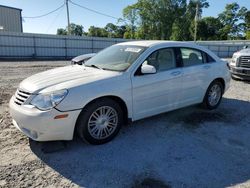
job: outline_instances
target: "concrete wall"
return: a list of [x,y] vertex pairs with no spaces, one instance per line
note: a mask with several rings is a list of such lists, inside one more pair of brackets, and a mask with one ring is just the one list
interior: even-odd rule
[[[0,32],[0,59],[69,59],[78,55],[83,54],[97,52],[113,44],[125,41],[127,41],[124,39],[100,38],[96,37],[89,37],[67,36],[50,35],[40,34],[19,33],[7,32]],[[240,49],[245,45],[250,45],[250,41],[199,41],[198,44],[204,46],[208,48],[214,52],[220,57],[231,57],[234,52]]]

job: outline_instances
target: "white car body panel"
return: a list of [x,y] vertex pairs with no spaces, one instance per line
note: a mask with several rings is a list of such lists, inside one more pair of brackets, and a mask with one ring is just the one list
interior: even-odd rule
[[[221,61],[218,57],[207,49],[196,45],[192,43],[157,41],[137,41],[135,42],[127,42],[116,45],[127,45],[144,46],[148,47],[130,67],[126,71],[121,72],[102,70],[82,65],[72,65],[43,72],[30,77],[21,82],[19,88],[32,94],[30,98],[25,104],[20,106],[14,103],[14,95],[10,101],[10,112],[14,120],[16,126],[32,139],[40,141],[55,140],[72,140],[74,129],[78,117],[82,109],[90,102],[98,98],[107,96],[118,97],[126,104],[129,118],[133,121],[182,107],[202,102],[205,93],[209,85],[214,79],[219,78],[223,79],[225,83],[225,90],[229,89],[230,75],[225,62]],[[213,58],[216,62],[188,67],[179,67],[154,74],[149,74],[141,76],[136,76],[135,72],[149,55],[156,50],[169,47],[188,47],[204,51]],[[45,93],[60,90],[67,89],[68,93],[64,100],[54,108],[44,112],[29,104],[29,102],[37,93]],[[64,119],[52,119],[57,115],[65,113],[69,114],[68,118]],[[32,137],[25,129],[35,131],[40,134],[37,138]]]
[[[10,101],[9,105],[11,114],[13,118],[13,124],[21,131],[30,138],[34,140],[41,141],[64,140],[72,140],[76,121],[81,111],[81,110],[72,111],[68,112],[68,118],[62,119],[54,119],[55,115],[60,115],[61,113],[55,109],[48,111],[42,111],[30,105],[25,105],[19,106],[14,103],[14,95]],[[35,136],[30,132],[35,131],[37,136]]]
[[178,70],[172,70],[160,72],[156,75],[157,74],[152,74],[141,76],[136,76],[132,78],[133,96],[133,115],[134,113],[133,119],[135,120],[150,116],[174,109],[180,98],[180,92],[182,84],[181,85],[182,78],[181,74],[176,76],[172,75],[172,73],[178,71]]

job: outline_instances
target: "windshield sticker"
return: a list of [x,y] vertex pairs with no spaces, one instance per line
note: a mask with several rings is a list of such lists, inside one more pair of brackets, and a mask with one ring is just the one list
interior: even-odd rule
[[138,53],[142,50],[139,48],[126,48],[125,51],[128,52],[133,52]]

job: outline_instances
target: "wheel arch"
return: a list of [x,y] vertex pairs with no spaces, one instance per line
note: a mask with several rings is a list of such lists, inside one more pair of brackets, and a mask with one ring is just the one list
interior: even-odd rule
[[208,85],[212,85],[210,84],[216,81],[218,81],[222,84],[223,88],[223,94],[225,90],[225,80],[223,78],[219,77],[215,79]]
[[[226,88],[225,84],[225,80],[223,78],[220,77],[216,78],[211,82],[210,83],[208,86],[206,91],[204,95],[202,103],[201,103],[203,107],[207,108],[211,110],[211,109],[215,109],[211,107],[212,108],[208,107],[206,100],[206,98],[208,91],[208,90],[210,87],[214,82],[218,82],[221,83],[222,87],[223,87],[222,90],[223,88],[222,94],[220,99],[220,101],[225,90],[225,86]],[[219,100],[219,102],[218,105],[220,102]]]
[[74,129],[74,135],[76,132],[76,128],[78,121],[79,118],[83,110],[93,103],[99,100],[103,99],[108,98],[113,100],[119,104],[123,112],[124,122],[125,120],[124,124],[127,124],[129,122],[128,113],[128,108],[126,102],[120,97],[112,95],[107,95],[105,96],[98,97],[94,99],[93,99],[86,104],[82,109],[77,118]]

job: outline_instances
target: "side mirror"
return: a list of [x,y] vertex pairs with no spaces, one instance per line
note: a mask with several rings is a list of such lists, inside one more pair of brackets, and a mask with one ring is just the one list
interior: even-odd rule
[[152,74],[156,73],[156,68],[154,66],[146,64],[142,64],[141,69],[141,73],[144,74]]
[[246,46],[243,46],[243,49],[247,49],[248,48],[247,44]]

